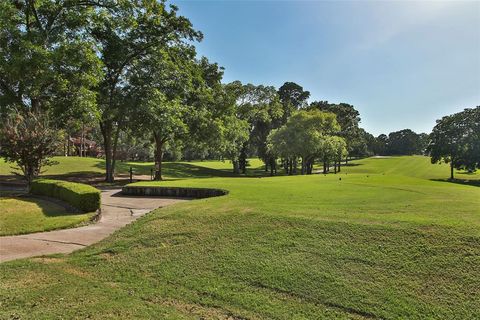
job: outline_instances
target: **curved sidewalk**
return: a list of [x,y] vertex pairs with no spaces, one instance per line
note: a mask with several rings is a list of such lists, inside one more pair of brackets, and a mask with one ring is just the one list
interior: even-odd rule
[[0,237],[0,262],[55,253],[69,253],[97,242],[103,239],[119,229],[147,213],[157,208],[167,206],[175,203],[189,201],[185,199],[157,197],[120,196],[120,188],[102,190],[101,196],[102,200],[102,204],[101,208],[102,212],[101,219],[96,223],[81,227],[75,228],[13,236],[8,236]]

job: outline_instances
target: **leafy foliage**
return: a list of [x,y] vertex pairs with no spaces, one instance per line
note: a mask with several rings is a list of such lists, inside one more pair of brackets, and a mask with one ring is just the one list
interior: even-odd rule
[[407,155],[420,154],[421,150],[421,144],[420,137],[416,133],[409,129],[406,129],[390,133],[388,137],[388,153],[394,155]]
[[480,165],[480,105],[475,108],[464,110],[464,111],[450,115],[438,120],[430,136],[431,142],[428,147],[432,163],[443,161],[451,164],[451,179],[454,179],[453,168],[460,169],[466,169],[470,171],[475,171]]
[[284,158],[292,160],[294,158],[298,157],[302,159],[302,173],[311,173],[311,169],[315,158],[321,156],[325,158],[332,156],[338,152],[337,148],[337,142],[344,140],[337,137],[334,140],[332,136],[340,129],[335,115],[331,113],[327,113],[315,110],[309,111],[300,111],[292,115],[284,126],[272,131],[268,138],[269,144],[269,149],[271,153]]
[[117,143],[120,132],[126,128],[128,120],[126,116],[133,111],[125,89],[129,84],[129,71],[133,68],[148,62],[150,58],[160,52],[169,55],[171,50],[175,52],[175,47],[188,46],[189,41],[201,40],[203,34],[193,29],[189,20],[184,17],[177,15],[177,6],[167,6],[164,1],[149,0],[140,2],[121,0],[116,2],[111,6],[97,6],[92,23],[91,35],[97,45],[97,55],[102,62],[104,76],[99,85],[98,96],[98,107],[100,111],[100,125],[103,138],[107,164],[106,181],[113,181]]
[[293,82],[285,82],[278,90],[278,95],[283,107],[283,115],[281,124],[285,124],[287,120],[292,114],[294,112],[305,107],[310,96],[310,91],[304,91],[303,87]]
[[100,66],[93,42],[85,36],[88,18],[92,12],[92,3],[80,1],[16,1],[0,0],[0,111],[4,114],[15,109],[20,111],[49,112],[51,116],[58,116],[60,125],[72,115],[91,112],[96,107],[94,88],[101,76]]
[[32,182],[40,173],[42,167],[55,164],[47,158],[54,155],[60,137],[59,132],[50,127],[49,119],[44,114],[27,112],[25,115],[18,113],[11,115],[0,129],[0,156],[4,157],[7,162],[15,163],[21,170],[24,178],[29,186]]
[[248,133],[249,131],[248,144],[246,142],[241,151],[240,157],[242,173],[245,173],[246,160],[249,150],[255,153],[267,164],[270,162],[271,154],[268,153],[267,144],[267,138],[272,129],[278,128],[285,114],[277,92],[275,88],[271,86],[256,85],[248,84],[243,86],[235,81],[232,85],[239,86],[237,98],[238,117],[248,123]]
[[327,101],[314,101],[309,105],[308,109],[316,109],[321,111],[334,113],[340,126],[339,132],[337,134],[345,139],[349,154],[357,156],[365,156],[366,142],[364,138],[364,132],[358,127],[361,120],[359,112],[351,105],[346,103],[334,104],[330,103]]

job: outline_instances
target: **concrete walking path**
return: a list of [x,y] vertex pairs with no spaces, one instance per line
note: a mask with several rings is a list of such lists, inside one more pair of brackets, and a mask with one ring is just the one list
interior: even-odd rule
[[0,262],[55,253],[68,253],[80,249],[97,242],[105,238],[117,230],[128,224],[147,213],[157,208],[167,206],[175,203],[189,201],[185,199],[157,197],[144,197],[122,196],[120,193],[120,188],[102,190],[101,196],[102,202],[101,208],[102,212],[100,220],[96,223],[81,227],[47,232],[42,232],[23,235],[9,236],[0,237]]

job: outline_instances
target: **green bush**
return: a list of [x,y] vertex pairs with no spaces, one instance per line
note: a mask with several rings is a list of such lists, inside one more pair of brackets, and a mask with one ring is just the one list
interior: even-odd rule
[[74,207],[84,212],[91,212],[100,208],[100,191],[97,189],[91,186],[83,184],[56,180],[44,179],[33,180],[31,187],[31,193],[39,195],[42,195],[62,200]]

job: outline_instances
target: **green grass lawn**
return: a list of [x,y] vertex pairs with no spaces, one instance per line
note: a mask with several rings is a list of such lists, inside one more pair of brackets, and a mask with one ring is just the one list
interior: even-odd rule
[[51,230],[72,227],[88,221],[92,217],[93,213],[82,214],[72,213],[59,204],[44,199],[22,196],[2,196],[0,199],[0,236],[7,235],[21,234]]
[[[336,175],[229,178],[225,177],[163,181],[160,185],[218,187],[231,190],[228,196],[192,201],[157,210],[95,245],[72,254],[8,262],[0,265],[0,318],[82,318],[105,319],[128,318],[200,319],[476,319],[480,306],[480,187],[437,180],[449,177],[448,165],[430,165],[426,157],[398,157],[379,159],[371,158],[353,162]],[[477,174],[468,176],[472,181],[480,178]]]

